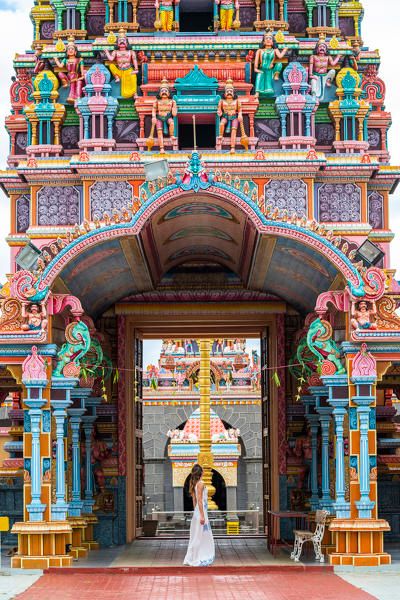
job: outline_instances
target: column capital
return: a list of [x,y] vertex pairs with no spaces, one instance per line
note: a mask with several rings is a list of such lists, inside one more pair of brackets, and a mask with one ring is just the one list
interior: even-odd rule
[[54,411],[54,412],[63,411],[64,411],[70,407],[72,403],[72,400],[68,399],[62,400],[63,399],[58,400],[57,399],[53,400],[50,400],[50,404]]
[[69,408],[68,410],[68,414],[70,418],[70,423],[71,425],[76,424],[80,425],[82,417],[86,411],[86,409],[84,408]]
[[323,381],[324,385],[328,387],[343,386],[347,386],[348,384],[348,378],[347,374],[338,374],[336,375],[322,376],[321,379]]

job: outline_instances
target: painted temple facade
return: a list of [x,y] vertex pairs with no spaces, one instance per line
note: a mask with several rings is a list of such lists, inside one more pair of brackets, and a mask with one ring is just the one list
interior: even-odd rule
[[[33,40],[23,40],[14,60],[15,75],[10,88],[10,112],[5,121],[11,148],[0,181],[11,206],[9,274],[0,291],[0,397],[9,404],[7,452],[0,469],[0,506],[14,521],[9,540],[19,546],[11,564],[25,568],[68,566],[100,545],[128,543],[142,534],[145,490],[143,407],[144,400],[143,339],[261,339],[260,392],[262,470],[258,479],[267,544],[272,510],[325,508],[330,514],[330,537],[325,549],[332,564],[379,565],[391,562],[383,541],[399,539],[399,433],[396,419],[399,394],[400,328],[400,288],[390,261],[389,197],[400,179],[400,169],[391,165],[386,137],[392,118],[385,108],[385,84],[379,74],[380,52],[369,48],[362,31],[363,4],[356,0],[248,0],[211,2],[154,0],[35,0],[32,10]],[[243,433],[250,414],[239,425],[236,404],[227,409],[216,402],[212,407],[217,418]],[[192,413],[182,409],[182,424]]]
[[[147,365],[143,377],[143,437],[145,480],[145,512],[149,515],[156,511],[171,511],[175,513],[190,509],[191,500],[186,488],[191,468],[199,453],[200,429],[199,387],[200,351],[197,340],[188,339],[176,340],[163,340],[160,357],[157,365]],[[215,339],[211,346],[211,407],[210,430],[213,456],[218,508],[233,515],[236,511],[255,510],[262,508],[262,469],[260,363],[257,351],[253,350],[250,356],[246,349],[246,339]]]

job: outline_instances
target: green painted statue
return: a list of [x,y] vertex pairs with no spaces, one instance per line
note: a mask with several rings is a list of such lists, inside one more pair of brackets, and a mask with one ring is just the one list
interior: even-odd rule
[[346,371],[341,362],[340,358],[341,354],[339,349],[335,342],[331,339],[332,335],[332,327],[328,322],[317,318],[310,326],[307,335],[307,344],[311,352],[317,357],[319,365],[321,365],[326,362],[331,363],[335,369],[335,372],[327,373],[322,372],[322,375],[335,374],[344,374]]
[[57,364],[52,377],[79,377],[80,373],[80,361],[87,353],[91,346],[91,339],[88,327],[83,321],[77,321],[67,325],[65,332],[66,341],[61,348],[57,355]]
[[279,49],[274,47],[274,39],[272,33],[266,33],[263,42],[264,47],[257,50],[255,61],[254,70],[256,74],[255,87],[256,96],[265,97],[272,97],[275,93],[273,86],[273,81],[278,80],[284,65],[280,62],[276,62],[277,59],[282,59],[287,52],[288,48]]

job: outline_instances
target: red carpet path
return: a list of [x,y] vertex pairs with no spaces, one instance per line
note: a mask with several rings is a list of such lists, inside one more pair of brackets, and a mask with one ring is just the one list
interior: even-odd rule
[[257,573],[243,574],[213,574],[208,571],[201,574],[191,571],[186,574],[170,575],[105,573],[79,573],[75,572],[67,574],[46,573],[29,589],[15,598],[20,600],[183,600],[371,600],[375,597],[352,586],[330,571],[286,571],[266,574]]

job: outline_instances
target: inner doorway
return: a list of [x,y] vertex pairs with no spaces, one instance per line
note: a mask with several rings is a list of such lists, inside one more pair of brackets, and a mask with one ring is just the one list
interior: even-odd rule
[[180,5],[180,32],[207,32],[213,30],[213,0],[181,0]]
[[[143,442],[144,482],[143,499],[144,535],[161,537],[188,536],[193,504],[188,491],[191,467],[196,461],[200,446],[199,370],[200,357],[198,340],[189,338],[165,338],[161,340],[143,340]],[[215,489],[213,499],[219,509],[210,513],[210,521],[217,535],[226,535],[228,518],[238,521],[241,534],[264,535],[263,460],[262,438],[260,434],[262,423],[260,339],[217,337],[210,343],[210,436],[214,461],[212,484]]]

